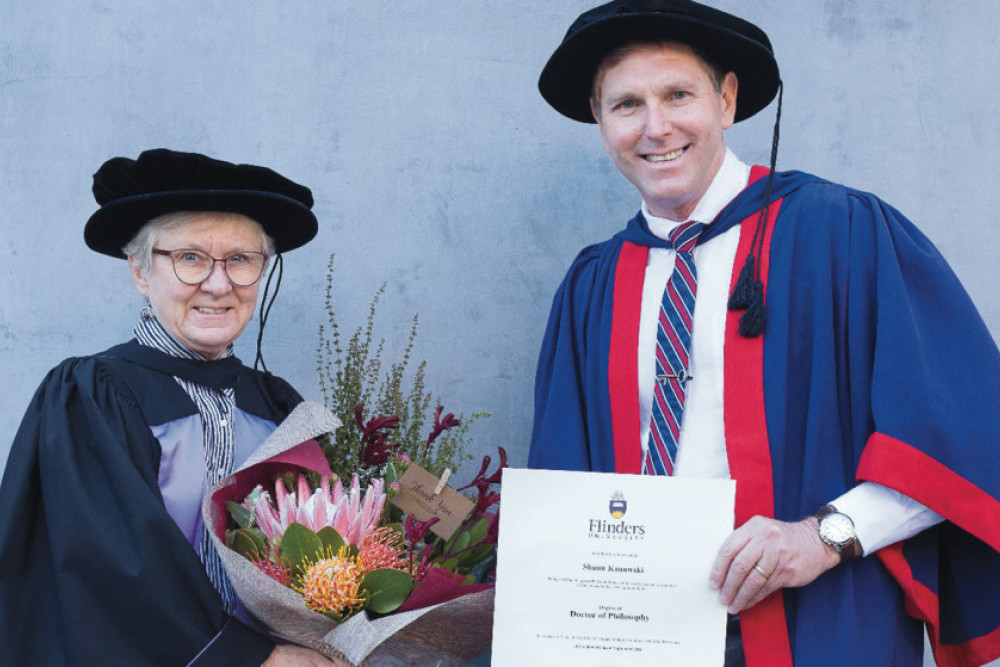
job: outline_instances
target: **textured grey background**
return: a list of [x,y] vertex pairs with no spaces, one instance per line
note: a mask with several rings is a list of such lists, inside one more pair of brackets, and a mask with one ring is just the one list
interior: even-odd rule
[[[549,109],[536,92],[537,74],[570,22],[591,0],[480,2],[476,0],[232,2],[214,0],[150,2],[4,0],[0,7],[0,374],[0,467],[29,398],[45,372],[64,357],[98,351],[128,337],[140,304],[123,263],[88,252],[80,232],[93,208],[89,177],[105,158],[162,146],[270,166],[314,188],[322,231],[314,243],[287,256],[284,284],[265,339],[268,365],[311,398],[319,398],[315,357],[328,255],[337,252],[334,295],[344,325],[360,325],[374,290],[389,281],[378,323],[392,353],[402,344],[413,313],[421,314],[416,357],[427,360],[429,385],[453,411],[489,410],[494,416],[473,429],[478,455],[506,445],[515,465],[525,462],[532,412],[532,379],[550,299],[564,271],[580,248],[616,232],[638,207],[638,198],[602,151],[596,129],[568,121]],[[949,258],[995,335],[1000,332],[1000,296],[995,287],[999,192],[994,186],[1000,142],[993,120],[1000,103],[995,3],[980,0],[802,0],[716,0],[715,4],[760,24],[772,38],[786,84],[780,168],[797,168],[878,193],[917,222]],[[774,107],[729,132],[729,143],[745,161],[766,163]],[[252,360],[255,323],[238,344],[239,356]]]

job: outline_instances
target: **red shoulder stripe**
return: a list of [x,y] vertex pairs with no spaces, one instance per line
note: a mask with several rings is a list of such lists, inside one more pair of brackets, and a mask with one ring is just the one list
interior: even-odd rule
[[643,284],[649,248],[624,241],[615,269],[612,324],[608,366],[608,377],[614,449],[615,471],[619,473],[639,474],[641,470],[641,458],[638,383],[638,353],[637,349]]
[[[724,404],[726,440],[731,478],[737,480],[736,499],[736,525],[741,525],[754,515],[774,517],[773,477],[766,423],[763,384],[763,340],[766,335],[751,339],[740,337],[737,332],[742,311],[729,311],[727,315],[725,342],[725,371]],[[740,613],[740,620],[747,667],[793,667],[782,593],[776,592],[750,609]],[[755,213],[741,223],[740,241],[734,264],[731,286],[735,285],[746,258],[750,251],[759,214]],[[781,204],[779,200],[771,203],[766,226],[762,255],[757,259],[766,292],[771,234]],[[751,172],[751,182],[767,174],[767,168],[754,166]]]

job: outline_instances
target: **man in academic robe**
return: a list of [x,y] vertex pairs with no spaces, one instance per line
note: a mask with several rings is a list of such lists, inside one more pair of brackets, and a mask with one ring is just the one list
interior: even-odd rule
[[555,296],[536,375],[535,419],[529,462],[530,467],[733,479],[737,481],[736,526],[712,565],[710,581],[731,614],[726,665],[921,665],[925,624],[939,665],[981,665],[1000,655],[1000,458],[991,452],[1000,442],[1000,352],[960,284],[931,243],[900,213],[876,197],[799,172],[775,173],[777,126],[771,168],[746,166],[725,146],[724,131],[768,106],[781,89],[778,67],[767,35],[753,23],[688,0],[617,0],[581,14],[542,71],[539,91],[556,110],[574,120],[598,123],[604,148],[642,197],[641,209],[620,234],[580,252]]

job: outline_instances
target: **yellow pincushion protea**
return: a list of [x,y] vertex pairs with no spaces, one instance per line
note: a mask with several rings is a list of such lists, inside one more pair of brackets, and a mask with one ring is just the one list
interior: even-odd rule
[[392,569],[404,571],[408,570],[403,541],[403,536],[399,531],[387,526],[383,526],[370,531],[361,540],[357,560],[359,568],[365,573],[379,569]]
[[359,589],[363,574],[354,557],[349,555],[343,546],[335,556],[328,552],[326,556],[307,568],[300,584],[293,587],[303,595],[305,605],[315,611],[343,619],[364,606],[366,599]]

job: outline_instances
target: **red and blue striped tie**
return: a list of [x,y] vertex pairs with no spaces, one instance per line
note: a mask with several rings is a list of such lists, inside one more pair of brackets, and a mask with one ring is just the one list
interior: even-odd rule
[[659,314],[656,354],[656,377],[648,444],[642,467],[642,474],[673,475],[686,395],[686,384],[691,378],[689,372],[689,353],[697,287],[697,277],[693,253],[698,238],[706,225],[692,221],[680,225],[671,232],[668,240],[676,252],[674,268],[665,288]]

